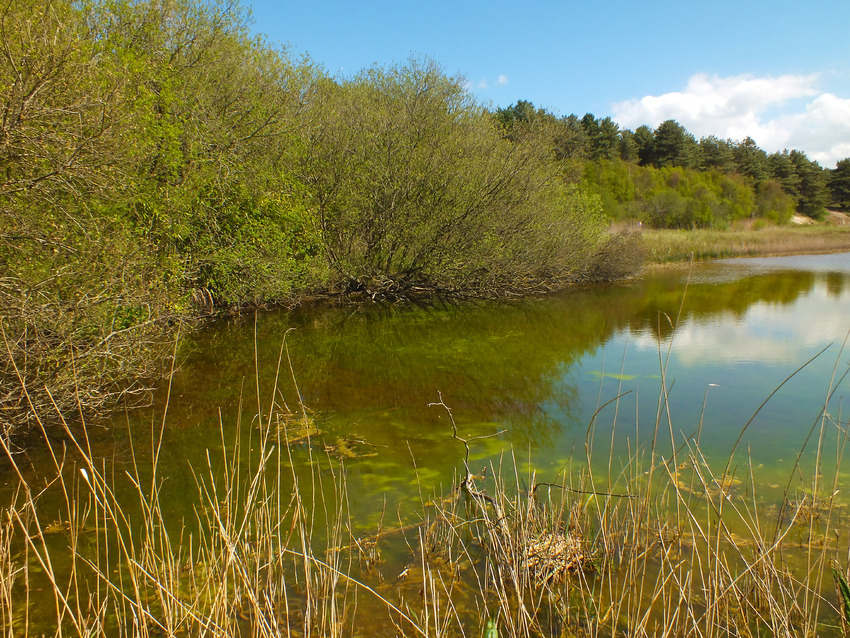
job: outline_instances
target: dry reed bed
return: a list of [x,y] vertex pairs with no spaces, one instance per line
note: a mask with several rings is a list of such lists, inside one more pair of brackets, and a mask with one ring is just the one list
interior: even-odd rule
[[646,230],[641,233],[646,247],[646,262],[659,264],[703,259],[829,253],[850,251],[850,226],[846,226],[769,227],[756,230]]
[[[591,446],[550,482],[520,475],[510,454],[489,466],[486,477],[472,475],[468,455],[476,440],[447,432],[468,450],[454,490],[421,502],[420,522],[363,536],[349,514],[344,465],[329,458],[308,440],[309,469],[297,472],[287,433],[309,419],[303,408],[295,415],[278,396],[257,413],[270,415],[258,424],[237,424],[235,437],[223,423],[220,459],[208,452],[206,467],[193,468],[198,495],[193,515],[184,521],[168,520],[161,499],[163,478],[158,471],[164,422],[148,451],[151,467],[142,466],[141,452],[123,474],[93,456],[85,433],[65,428],[67,447],[51,446],[52,479],[30,480],[21,459],[3,442],[16,486],[0,527],[0,621],[3,636],[370,636],[618,636],[848,636],[839,595],[831,585],[831,567],[847,574],[848,529],[839,475],[849,424],[825,412],[811,432],[818,449],[817,467],[807,480],[799,470],[788,484],[779,512],[769,511],[758,496],[754,474],[734,478],[732,454],[725,468],[710,467],[693,438],[665,457],[660,452],[668,424],[659,416],[653,440],[617,469],[609,458],[606,475],[597,476]],[[837,437],[837,456],[827,465],[821,451],[829,437]],[[407,553],[403,571],[380,557],[400,549]],[[48,502],[63,509],[58,523]],[[662,388],[659,412],[663,416],[666,394]],[[133,498],[118,496],[129,484]]]

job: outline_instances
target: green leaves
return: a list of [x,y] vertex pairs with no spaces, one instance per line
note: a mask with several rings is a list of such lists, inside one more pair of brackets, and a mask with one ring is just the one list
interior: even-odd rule
[[192,311],[186,299],[211,297],[223,305],[284,299],[304,284],[317,250],[312,214],[281,160],[294,135],[294,120],[316,76],[308,64],[294,66],[283,53],[248,35],[245,10],[229,2],[94,0],[81,2],[10,0],[1,15],[0,41],[5,57],[0,69],[0,106],[5,114],[0,129],[0,277],[7,283],[0,292],[11,359],[0,371],[0,395],[14,397],[26,419],[26,405],[12,362],[26,372],[30,396],[50,407],[49,387],[60,407],[76,410],[75,389],[85,409],[95,411],[115,403],[116,395],[142,377],[152,378],[160,349],[175,328],[175,314]]
[[[327,261],[338,274],[341,286],[371,294],[419,288],[490,291],[523,284],[525,280],[567,276],[575,270],[576,257],[587,253],[590,236],[584,232],[592,217],[582,217],[587,207],[571,205],[574,194],[566,192],[550,149],[536,137],[516,127],[534,126],[531,107],[521,104],[498,122],[470,98],[462,78],[447,77],[434,62],[413,60],[402,66],[368,69],[348,82],[321,84],[305,118],[304,131],[310,154],[301,157],[299,175],[313,193]],[[514,132],[506,136],[506,125]]]
[[750,218],[756,214],[782,221],[791,215],[787,211],[788,199],[768,188],[754,189],[737,174],[725,174],[717,170],[703,171],[680,167],[657,168],[637,166],[620,160],[589,162],[585,165],[583,184],[601,197],[606,215],[614,219],[624,218],[639,219],[657,227],[674,228],[697,228],[724,227],[733,221]]
[[832,572],[838,590],[843,618],[846,623],[850,624],[850,588],[844,576],[838,570],[833,567]]

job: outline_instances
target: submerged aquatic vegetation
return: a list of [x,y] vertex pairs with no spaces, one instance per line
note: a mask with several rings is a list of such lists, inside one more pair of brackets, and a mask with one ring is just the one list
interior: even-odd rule
[[[134,441],[123,467],[94,455],[86,433],[66,427],[63,445],[45,436],[53,469],[48,478],[32,479],[22,457],[5,448],[16,487],[4,511],[0,533],[0,626],[4,635],[139,636],[493,636],[525,638],[540,635],[575,636],[838,636],[847,613],[846,581],[836,578],[839,599],[831,588],[831,565],[847,568],[840,553],[847,545],[846,506],[838,484],[847,424],[825,413],[811,435],[821,440],[829,433],[840,438],[834,468],[820,455],[809,479],[798,464],[779,503],[759,494],[751,462],[741,474],[732,470],[732,456],[718,467],[702,454],[697,436],[673,446],[663,453],[661,416],[652,440],[621,461],[609,451],[604,475],[589,443],[585,459],[573,458],[553,478],[523,471],[511,453],[473,471],[470,451],[495,435],[465,436],[441,396],[437,408],[446,410],[452,430],[445,431],[446,450],[463,446],[453,487],[424,496],[393,524],[384,502],[379,521],[356,521],[350,508],[349,473],[364,456],[381,452],[357,437],[327,443],[298,395],[296,410],[290,410],[275,382],[269,402],[258,395],[254,421],[220,425],[220,442],[211,442],[204,466],[190,468],[196,492],[193,509],[174,517],[164,497],[169,482],[159,469],[165,421],[156,428],[149,447]],[[662,369],[662,407],[667,395]]]

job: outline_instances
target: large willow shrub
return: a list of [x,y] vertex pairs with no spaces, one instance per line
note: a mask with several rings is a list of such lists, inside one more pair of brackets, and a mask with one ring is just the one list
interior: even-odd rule
[[313,226],[294,184],[279,160],[292,137],[296,114],[313,80],[310,64],[293,65],[283,54],[248,33],[246,17],[236,5],[153,0],[88,2],[9,0],[0,16],[0,257],[0,302],[3,336],[0,370],[0,409],[7,432],[30,416],[32,406],[57,404],[63,414],[112,408],[121,396],[145,395],[143,380],[153,377],[179,321],[210,305],[285,300],[304,279],[313,249]]
[[434,63],[413,61],[401,66],[368,69],[347,81],[322,83],[305,118],[303,138],[307,146],[301,157],[299,175],[309,187],[327,261],[340,286],[374,293],[401,292],[414,288],[491,291],[507,287],[521,287],[525,282],[567,276],[579,268],[597,240],[599,206],[563,182],[548,145],[506,138],[489,113],[470,97],[462,78],[446,76]]

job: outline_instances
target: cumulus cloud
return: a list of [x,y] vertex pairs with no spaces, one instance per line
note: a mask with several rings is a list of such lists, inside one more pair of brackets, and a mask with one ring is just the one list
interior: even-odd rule
[[[480,80],[476,85],[477,89],[482,90],[488,90],[491,86],[490,81],[485,77]],[[498,75],[498,76],[493,84],[495,86],[503,86],[509,83],[509,78],[503,74]]]
[[771,153],[785,148],[801,150],[824,166],[832,167],[837,160],[850,156],[850,100],[820,91],[817,86],[818,75],[786,75],[760,78],[749,75],[725,77],[698,74],[691,77],[684,90],[615,103],[613,107],[613,119],[622,126],[633,129],[645,124],[654,127],[668,119],[674,119],[698,138],[710,135],[737,140],[752,137],[760,147]]

